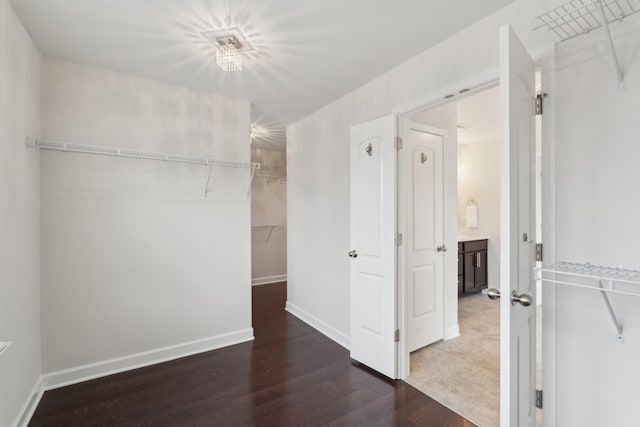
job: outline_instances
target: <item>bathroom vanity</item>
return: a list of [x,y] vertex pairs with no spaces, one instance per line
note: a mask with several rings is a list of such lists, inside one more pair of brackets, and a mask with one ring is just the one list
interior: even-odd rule
[[463,296],[479,292],[483,289],[487,288],[487,255],[488,239],[475,237],[460,237],[458,241],[458,295]]

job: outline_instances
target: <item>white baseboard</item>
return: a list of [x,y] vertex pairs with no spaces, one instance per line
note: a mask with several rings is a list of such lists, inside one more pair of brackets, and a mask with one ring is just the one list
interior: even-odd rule
[[445,332],[444,340],[448,340],[456,338],[460,336],[460,333],[459,324],[454,324],[456,325],[449,326]]
[[244,342],[254,340],[253,327],[242,330],[157,349],[67,369],[44,374],[43,379],[44,389],[49,390],[97,378],[143,367],[176,359]]
[[13,427],[26,427],[29,423],[44,393],[43,381],[42,377],[38,377],[38,378],[34,386],[28,396],[13,424]]
[[272,276],[257,278],[253,278],[252,281],[252,286],[255,286],[269,284],[274,283],[283,282],[287,280],[287,275],[285,274],[283,275]]
[[286,304],[286,311],[295,316],[337,343],[343,347],[349,350],[350,342],[350,337],[344,334],[311,314],[287,301]]

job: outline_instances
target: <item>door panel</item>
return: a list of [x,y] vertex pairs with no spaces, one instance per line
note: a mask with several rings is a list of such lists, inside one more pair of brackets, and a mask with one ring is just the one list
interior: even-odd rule
[[394,115],[351,127],[351,284],[351,328],[350,357],[391,378],[396,378],[396,345],[394,337],[396,326],[396,248],[394,242],[396,227],[396,152],[394,145],[396,131]]
[[[382,245],[382,229],[381,225],[382,215],[382,204],[383,198],[381,185],[360,185],[358,197],[361,211],[366,214],[362,215],[357,223],[359,240],[358,249],[359,255],[378,259],[383,256]],[[377,138],[370,138],[360,142],[357,152],[358,159],[357,180],[361,183],[379,183],[382,178],[382,158],[380,149],[382,141]]]
[[437,185],[435,176],[436,170],[435,154],[434,151],[425,147],[418,147],[412,150],[413,160],[413,192],[414,208],[413,217],[414,231],[413,248],[414,252],[431,250],[439,244],[440,244],[442,239],[436,239],[437,227],[436,229],[437,213],[437,209],[442,206],[435,199],[434,194],[431,190]]
[[[500,87],[501,121],[501,250],[501,304],[501,426],[529,427],[535,425],[535,292],[533,279],[535,230],[535,145],[533,100],[535,96],[535,65],[526,49],[507,25],[500,28]],[[511,291],[531,296],[533,303],[527,307],[517,304],[511,305]]]
[[444,243],[443,180],[444,167],[443,148],[443,135],[442,131],[417,124],[411,123],[407,133],[407,152],[405,162],[407,168],[408,184],[407,212],[412,216],[408,222],[407,237],[407,294],[409,311],[408,323],[408,347],[410,352],[416,350],[443,338],[444,334],[444,310],[443,294],[444,290],[443,259],[444,253],[437,250],[438,246]]
[[419,318],[423,316],[431,315],[435,313],[437,309],[435,301],[437,297],[436,280],[436,272],[433,265],[428,265],[414,269],[413,279],[414,287],[413,303],[414,309],[414,318]]

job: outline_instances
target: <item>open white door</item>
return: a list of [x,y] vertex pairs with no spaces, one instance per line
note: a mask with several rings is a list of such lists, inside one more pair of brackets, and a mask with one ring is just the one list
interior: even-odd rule
[[442,339],[444,335],[444,253],[447,249],[444,240],[444,131],[415,123],[409,123],[405,136],[407,146],[405,150],[405,169],[407,173],[407,211],[409,216],[406,226],[406,256],[407,340],[409,353]]
[[351,251],[349,255],[351,259],[351,327],[350,346],[351,358],[391,378],[396,378],[396,344],[395,340],[396,318],[396,246],[394,241],[396,230],[396,151],[394,147],[396,132],[396,116],[386,116],[351,128]]
[[502,296],[500,303],[501,307],[501,427],[520,427],[535,426],[535,335],[535,282],[532,277],[535,263],[535,130],[534,124],[535,65],[528,52],[508,25],[500,29],[500,92],[501,114],[501,251],[503,255],[500,260],[501,276],[500,292]]

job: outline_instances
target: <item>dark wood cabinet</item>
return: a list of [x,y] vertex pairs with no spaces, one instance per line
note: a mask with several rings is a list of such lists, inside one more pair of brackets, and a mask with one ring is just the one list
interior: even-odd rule
[[487,239],[482,239],[473,241],[459,242],[458,247],[458,295],[462,296],[479,292],[483,289],[487,287]]

